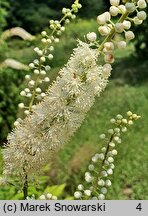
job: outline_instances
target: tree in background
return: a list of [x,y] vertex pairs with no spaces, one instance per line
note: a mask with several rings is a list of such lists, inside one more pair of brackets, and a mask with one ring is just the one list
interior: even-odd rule
[[5,27],[7,23],[6,24],[7,10],[9,6],[9,4],[7,0],[1,0],[0,3],[0,33],[4,27]]
[[48,20],[52,17],[56,16],[57,14],[56,10],[53,9],[47,4],[51,1],[49,0],[42,1],[34,0],[10,0],[10,9],[8,19],[7,18],[9,28],[17,26],[23,27],[26,30],[33,33],[37,33],[38,32],[46,26],[47,26]]
[[[58,12],[64,7],[69,7],[73,1],[74,0],[43,0],[45,1],[39,0],[9,0],[10,4],[10,9],[8,19],[7,18],[9,28],[16,26],[19,26],[32,33],[37,33],[39,32],[46,27],[50,18],[54,19],[54,18],[58,19],[61,15],[61,12]],[[82,0],[80,1],[83,6],[83,10],[80,11],[79,15],[84,18],[90,18],[95,17],[102,11],[103,5],[103,1],[101,0],[100,1],[96,0]]]

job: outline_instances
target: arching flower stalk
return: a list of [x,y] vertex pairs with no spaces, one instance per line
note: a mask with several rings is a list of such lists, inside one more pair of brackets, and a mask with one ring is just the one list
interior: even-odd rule
[[109,121],[114,125],[113,128],[109,129],[107,133],[106,134],[102,134],[100,135],[100,139],[104,140],[105,143],[108,143],[103,147],[102,147],[99,153],[97,153],[92,157],[91,162],[88,167],[88,171],[86,172],[85,173],[85,183],[83,184],[79,184],[77,188],[78,189],[74,194],[75,199],[80,199],[84,200],[89,199],[96,199],[102,200],[104,199],[109,187],[113,184],[110,180],[110,177],[113,173],[115,167],[114,162],[114,158],[118,153],[117,149],[119,144],[121,143],[121,134],[127,132],[128,127],[133,124],[133,121],[138,119],[141,117],[135,114],[134,114],[130,111],[127,112],[127,117],[124,118],[123,116],[119,114],[114,118]]
[[38,104],[31,115],[29,115],[17,125],[13,131],[8,136],[8,143],[4,151],[4,174],[7,175],[12,174],[20,176],[25,180],[25,173],[37,173],[42,167],[51,157],[52,150],[62,146],[73,134],[81,124],[87,112],[94,102],[95,96],[100,94],[104,89],[108,81],[106,76],[103,75],[103,67],[97,65],[98,51],[90,48],[88,44],[79,41],[78,45],[66,66],[60,71],[60,75],[48,90],[47,95],[42,102]]

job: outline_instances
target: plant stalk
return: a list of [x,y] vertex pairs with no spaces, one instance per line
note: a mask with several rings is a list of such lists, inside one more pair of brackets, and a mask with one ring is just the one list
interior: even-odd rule
[[28,195],[28,177],[26,173],[25,175],[25,179],[23,189],[24,197],[24,199],[25,201]]
[[[111,40],[116,32],[114,26],[110,33],[104,40],[99,47],[98,50],[100,52],[103,50],[104,46],[105,43]],[[122,15],[118,21],[117,23],[121,23],[128,17],[129,13],[127,12],[126,12],[123,14]]]

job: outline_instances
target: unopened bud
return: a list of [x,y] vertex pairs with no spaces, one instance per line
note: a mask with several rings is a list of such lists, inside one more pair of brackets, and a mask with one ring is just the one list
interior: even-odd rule
[[117,41],[117,46],[119,49],[123,49],[126,48],[126,42],[124,41],[119,41],[118,43]]
[[46,38],[42,38],[41,41],[43,43],[47,43],[47,42]]
[[119,5],[118,8],[120,12],[121,13],[125,13],[126,12],[126,8],[125,5]]
[[46,59],[43,55],[40,59],[41,62],[45,62],[46,60]]
[[111,29],[109,27],[105,26],[100,26],[98,29],[99,31],[102,36],[106,36],[110,33]]
[[114,48],[114,44],[111,42],[106,42],[104,45],[104,47],[108,50],[113,50]]
[[115,26],[115,31],[119,33],[122,33],[124,30],[124,25],[121,23],[116,23]]
[[136,7],[134,3],[126,3],[125,6],[127,11],[130,13],[134,12],[136,9]]
[[128,30],[129,29],[131,28],[131,22],[126,20],[124,20],[123,23],[124,29]]
[[135,16],[133,20],[135,25],[139,25],[142,24],[143,21],[141,20],[136,16],[136,18]]
[[24,103],[19,103],[18,106],[20,109],[24,108]]
[[139,20],[145,20],[147,16],[145,12],[146,11],[141,11],[137,13],[137,16]]
[[96,33],[95,32],[91,32],[86,35],[86,36],[88,40],[92,42],[96,41],[97,37]]
[[113,16],[117,16],[118,12],[119,14],[119,9],[115,6],[111,6],[109,10],[111,15]]
[[29,66],[32,70],[35,66],[34,63],[30,63]]
[[52,60],[53,59],[53,55],[51,54],[49,54],[48,57],[49,60]]
[[102,14],[97,17],[97,20],[100,25],[104,25],[105,23],[111,19],[110,13],[108,12],[106,12]]
[[110,4],[114,6],[118,6],[120,2],[120,0],[110,0]]
[[28,73],[26,76],[25,74],[25,79],[28,80],[32,79],[31,78],[31,77]]
[[131,40],[135,38],[135,36],[133,32],[132,31],[128,31],[126,32],[125,33],[125,37],[127,40]]
[[34,86],[35,85],[35,81],[34,80],[30,80],[29,83],[30,86]]
[[42,36],[46,36],[47,34],[47,32],[46,31],[42,31],[41,34]]
[[145,0],[139,0],[137,3],[138,7],[141,9],[146,8],[147,4],[146,4]]
[[130,111],[128,111],[127,114],[127,116],[132,116],[133,113]]

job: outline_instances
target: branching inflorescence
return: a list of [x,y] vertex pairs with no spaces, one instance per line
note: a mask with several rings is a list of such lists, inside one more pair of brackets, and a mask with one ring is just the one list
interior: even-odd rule
[[109,121],[114,125],[114,126],[108,130],[109,131],[105,134],[101,134],[99,138],[104,140],[106,144],[105,146],[101,148],[100,153],[96,153],[92,158],[91,162],[88,167],[88,171],[86,172],[85,173],[85,180],[86,184],[79,184],[77,188],[78,190],[74,193],[74,197],[77,199],[97,199],[102,200],[104,199],[108,189],[107,188],[111,186],[110,176],[113,174],[113,171],[115,167],[114,162],[114,157],[118,154],[117,150],[118,146],[121,142],[121,134],[127,132],[128,127],[133,124],[133,121],[138,119],[141,117],[136,114],[134,114],[130,111],[127,112],[127,117],[124,118],[123,116],[119,114],[114,118]]
[[[28,174],[34,174],[40,171],[43,166],[50,160],[52,151],[60,147],[69,140],[69,139],[80,126],[87,112],[93,104],[96,96],[100,94],[105,88],[112,69],[111,65],[114,61],[113,52],[114,48],[124,49],[126,46],[126,41],[130,40],[134,38],[134,33],[130,30],[132,21],[137,25],[142,23],[146,19],[146,15],[144,11],[137,11],[146,7],[146,1],[140,0],[136,3],[126,3],[126,5],[120,5],[120,0],[110,0],[111,5],[110,10],[97,17],[97,21],[99,25],[98,31],[103,38],[102,42],[98,41],[96,33],[92,32],[86,35],[86,42],[78,41],[78,45],[75,49],[70,59],[65,67],[61,69],[60,74],[44,94],[39,86],[43,81],[48,83],[50,78],[46,77],[46,72],[50,70],[50,66],[45,64],[47,60],[52,60],[53,56],[52,51],[54,50],[53,43],[59,42],[59,36],[65,29],[62,23],[68,23],[70,18],[74,19],[77,12],[81,6],[77,0],[76,0],[71,9],[63,8],[64,17],[59,21],[50,20],[50,28],[53,30],[50,36],[44,30],[42,33],[42,43],[45,44],[44,49],[35,48],[34,50],[38,56],[29,66],[33,71],[36,76],[34,81],[29,74],[25,77],[28,82],[28,87],[21,91],[20,95],[30,98],[28,105],[24,105],[24,103],[20,103],[19,107],[23,109],[26,116],[24,120],[18,119],[15,123],[15,129],[8,136],[8,142],[4,151],[4,176],[16,175],[21,177],[23,183],[24,197],[27,198]],[[109,150],[110,144],[106,153],[94,156],[94,161],[102,158],[102,164],[101,169],[111,165],[108,160],[111,156],[106,158],[108,154],[113,155],[117,154],[115,149]],[[114,129],[109,143],[115,138],[119,140],[118,134],[121,128],[123,132],[122,124],[118,124],[118,132]],[[126,40],[115,41],[115,35],[124,33]],[[120,15],[119,19],[115,24],[110,18]],[[92,179],[93,186],[96,190],[96,185],[98,185],[98,181]],[[106,189],[101,189],[100,198],[105,194]],[[84,194],[89,197],[91,190],[85,190]],[[81,195],[76,192],[74,197],[79,198],[84,196]],[[134,18],[130,18],[133,12],[138,14]],[[87,179],[91,179],[91,175],[87,173]],[[102,55],[105,63],[101,64]],[[36,99],[43,101],[36,103]],[[105,175],[106,171],[100,170]],[[113,168],[108,168],[108,172]],[[92,168],[93,169],[94,165],[89,166]]]
[[[41,32],[42,37],[41,41],[43,46],[41,47],[43,48],[35,47],[33,51],[37,54],[37,58],[32,62],[29,65],[30,69],[33,70],[33,77],[29,74],[26,75],[25,78],[27,82],[28,86],[23,90],[20,93],[21,96],[29,99],[26,104],[22,103],[18,104],[19,108],[24,110],[24,114],[27,115],[31,114],[34,108],[35,108],[35,104],[41,101],[46,95],[46,93],[42,91],[42,84],[45,83],[49,83],[50,81],[49,77],[47,76],[47,72],[51,71],[51,66],[48,64],[47,66],[47,61],[51,61],[54,57],[53,53],[54,51],[54,44],[59,43],[60,41],[60,37],[65,30],[65,25],[69,23],[71,19],[75,19],[77,15],[75,15],[82,6],[79,4],[79,0],[76,0],[72,5],[72,9],[63,8],[62,12],[64,15],[60,21],[56,20],[50,20],[49,25],[50,23],[50,28],[51,32],[48,36],[48,34],[45,30]],[[20,118],[15,121],[14,125],[16,126],[21,122]]]

